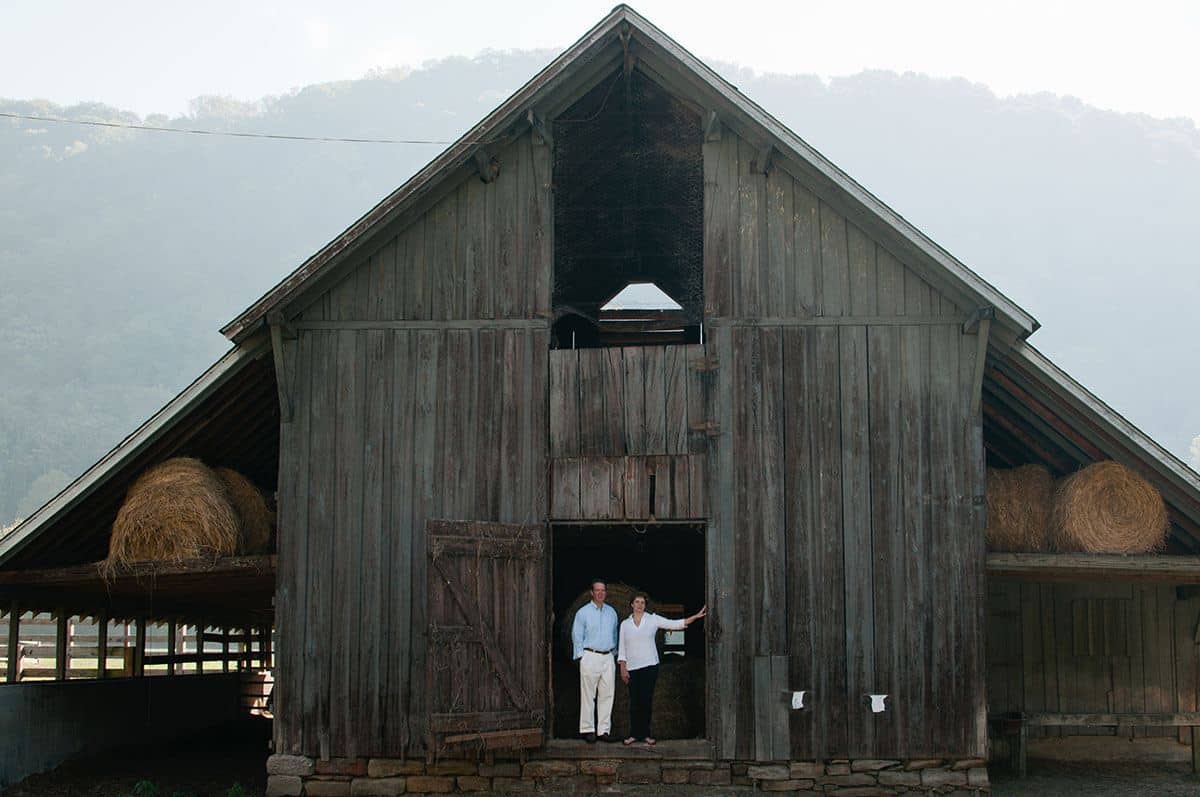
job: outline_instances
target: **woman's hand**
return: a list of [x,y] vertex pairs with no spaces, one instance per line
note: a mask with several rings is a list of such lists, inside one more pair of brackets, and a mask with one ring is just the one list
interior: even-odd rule
[[706,616],[706,604],[698,612],[691,616],[685,619],[685,627],[689,625],[696,620],[702,618]]
[[620,677],[622,681],[626,684],[628,684],[630,680],[630,676],[625,662],[620,662]]

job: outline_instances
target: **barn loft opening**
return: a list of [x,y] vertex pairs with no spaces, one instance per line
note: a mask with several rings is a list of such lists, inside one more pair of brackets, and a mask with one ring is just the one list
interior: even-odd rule
[[[560,348],[698,342],[703,311],[703,183],[702,128],[699,113],[636,70],[618,71],[592,89],[554,120],[555,264],[553,303],[556,317],[554,345]],[[621,297],[622,303],[650,290],[670,300],[668,307],[608,306]]]
[[[552,644],[553,730],[555,738],[578,739],[579,707],[579,679],[577,665],[572,661],[571,632],[575,611],[590,599],[590,580],[605,579],[609,587],[608,600],[622,620],[629,615],[631,592],[642,589],[649,597],[648,610],[674,619],[692,614],[705,604],[705,525],[679,522],[675,524],[557,524],[552,527],[552,595],[554,623]],[[706,689],[705,684],[706,635],[703,619],[682,632],[659,632],[660,671],[654,702],[652,731],[659,740],[705,738]],[[628,689],[618,682],[614,701],[612,733],[615,739],[627,736],[629,726]]]

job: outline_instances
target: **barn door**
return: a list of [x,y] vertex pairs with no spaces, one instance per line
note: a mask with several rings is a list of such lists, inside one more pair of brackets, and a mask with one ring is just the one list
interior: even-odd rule
[[426,663],[426,688],[429,711],[427,728],[430,754],[463,747],[481,749],[540,747],[543,742],[546,710],[545,530],[543,526],[448,520],[429,520],[426,527],[429,562],[426,591],[429,623]]

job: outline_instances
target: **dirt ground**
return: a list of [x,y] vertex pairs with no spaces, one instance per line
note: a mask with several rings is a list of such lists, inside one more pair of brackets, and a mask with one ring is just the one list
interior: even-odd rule
[[154,748],[124,751],[70,762],[48,773],[29,777],[3,791],[3,797],[195,797],[260,797],[265,793],[266,779],[265,766],[271,729],[268,721],[249,719],[244,723],[183,741],[177,741]]
[[989,770],[993,797],[1184,797],[1200,797],[1200,779],[1193,775],[1188,764],[1173,763],[1095,762],[1068,762],[1031,760],[1028,765],[1028,776],[1021,780],[1005,769],[994,767]]

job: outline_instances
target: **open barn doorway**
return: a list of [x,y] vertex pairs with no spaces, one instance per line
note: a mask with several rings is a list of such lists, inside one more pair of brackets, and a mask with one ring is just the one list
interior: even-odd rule
[[[609,603],[623,621],[630,613],[631,593],[641,590],[649,596],[648,610],[674,619],[695,613],[706,601],[705,530],[704,523],[606,524],[565,524],[552,525],[552,600],[554,621],[552,631],[553,737],[560,739],[579,739],[579,676],[577,663],[572,660],[571,628],[576,611],[590,599],[590,583],[594,578],[607,581]],[[703,619],[684,631],[658,633],[660,669],[653,705],[653,733],[659,740],[704,738],[706,734],[706,635]],[[629,734],[629,692],[618,676],[614,695],[612,737],[619,740]]]

